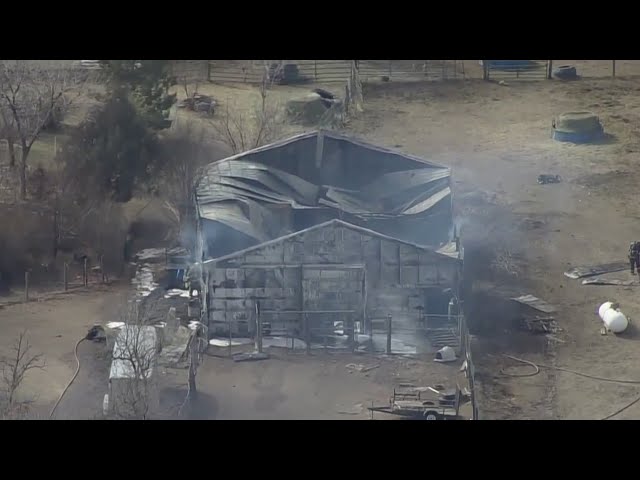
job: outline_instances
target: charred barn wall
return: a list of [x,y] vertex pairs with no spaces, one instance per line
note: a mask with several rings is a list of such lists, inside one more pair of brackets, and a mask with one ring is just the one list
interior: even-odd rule
[[228,334],[228,324],[234,325],[232,334],[245,334],[253,331],[252,319],[256,301],[260,302],[261,310],[272,317],[276,311],[284,329],[296,331],[301,327],[302,312],[335,311],[352,311],[356,321],[366,321],[392,314],[395,322],[404,322],[413,327],[423,312],[429,313],[428,299],[445,290],[457,291],[460,261],[428,250],[334,221],[281,238],[205,265],[205,273],[209,303],[205,317],[213,334]]

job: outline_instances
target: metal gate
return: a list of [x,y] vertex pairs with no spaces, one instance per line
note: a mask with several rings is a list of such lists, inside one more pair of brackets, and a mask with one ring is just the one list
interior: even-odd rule
[[382,317],[374,317],[368,318],[369,329],[367,333],[369,342],[368,351],[391,354],[422,354],[448,346],[457,351],[463,350],[462,332],[464,319],[462,315],[441,315],[427,314],[417,318],[404,315],[389,315]]
[[480,60],[484,70],[484,77],[488,80],[542,80],[548,77],[549,60]]
[[318,346],[325,348],[354,350],[358,342],[357,336],[362,328],[362,321],[364,310],[364,279],[365,271],[363,265],[320,265],[316,266],[304,266],[302,270],[303,328],[305,336],[305,342],[309,347]]

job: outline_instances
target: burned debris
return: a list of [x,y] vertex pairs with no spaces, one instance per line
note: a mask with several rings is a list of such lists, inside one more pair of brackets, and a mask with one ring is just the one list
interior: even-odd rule
[[565,276],[572,279],[577,279],[622,271],[628,268],[628,262],[613,262],[604,264],[589,266],[580,266],[571,268],[564,273]]
[[541,334],[546,335],[556,333],[562,330],[557,323],[554,314],[558,311],[554,306],[530,294],[511,299],[521,307],[517,310],[516,325],[519,330],[534,334]]
[[542,174],[538,176],[537,183],[541,185],[553,184],[560,183],[562,180],[560,176],[561,175]]

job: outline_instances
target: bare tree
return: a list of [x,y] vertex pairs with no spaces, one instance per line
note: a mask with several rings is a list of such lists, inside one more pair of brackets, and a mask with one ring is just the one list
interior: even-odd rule
[[0,360],[0,365],[2,369],[2,377],[3,397],[0,403],[0,418],[13,418],[21,416],[25,414],[28,406],[31,402],[25,399],[19,400],[17,394],[28,372],[35,369],[42,369],[46,366],[41,355],[32,353],[31,346],[27,338],[25,331],[22,331],[14,342],[11,355],[5,357]]
[[156,371],[159,346],[154,327],[148,324],[148,315],[136,300],[130,302],[122,320],[126,323],[119,332],[117,336],[113,352],[113,359],[111,369],[109,402],[112,415],[118,419],[136,419],[145,420],[150,418],[157,412],[158,401],[157,394]]
[[64,114],[81,91],[80,86],[86,77],[83,73],[74,68],[61,67],[43,68],[33,61],[17,60],[1,60],[0,65],[0,130],[3,139],[7,141],[11,165],[16,166],[18,155],[15,148],[20,148],[20,188],[22,200],[27,196],[27,174],[28,158],[34,143],[56,115]]
[[193,98],[198,92],[200,84],[198,77],[192,78],[186,74],[179,77],[178,80],[185,93],[185,98],[189,99]]
[[259,101],[254,105],[253,111],[243,111],[236,105],[232,105],[227,102],[217,119],[212,120],[212,125],[220,140],[228,146],[234,154],[255,148],[269,143],[281,136],[284,124],[282,116],[283,110],[278,103],[274,102],[269,92],[273,85],[280,77],[283,67],[282,63],[274,63],[265,60],[263,67],[262,79],[258,89],[260,97]]
[[193,121],[187,120],[163,140],[163,152],[166,157],[163,162],[164,166],[161,190],[165,207],[170,214],[179,237],[195,226],[195,215],[193,197],[194,186],[198,179],[201,172],[201,167],[216,159],[219,154],[211,143],[207,141],[205,129]]

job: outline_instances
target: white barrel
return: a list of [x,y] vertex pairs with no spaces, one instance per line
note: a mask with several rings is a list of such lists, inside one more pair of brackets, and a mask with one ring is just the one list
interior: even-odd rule
[[604,320],[604,316],[605,312],[611,308],[613,304],[612,302],[605,302],[599,307],[599,311],[598,312],[601,319]]

